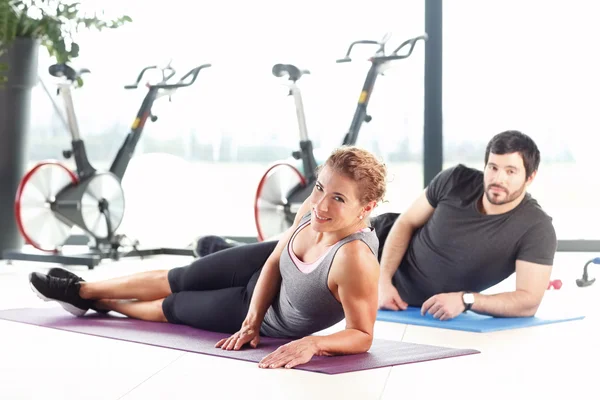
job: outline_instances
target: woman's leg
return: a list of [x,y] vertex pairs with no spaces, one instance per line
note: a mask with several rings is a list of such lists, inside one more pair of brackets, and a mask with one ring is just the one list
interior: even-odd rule
[[245,287],[256,272],[262,268],[268,258],[275,249],[277,242],[260,242],[231,248],[214,253],[196,260],[189,266],[171,269],[168,278],[172,293],[190,291],[207,291],[235,287]]
[[30,274],[30,284],[36,293],[45,300],[54,300],[60,302],[63,308],[77,316],[82,315],[93,306],[94,300],[109,299],[136,299],[144,301],[159,300],[168,296],[172,293],[191,291],[209,291],[222,288],[245,287],[253,275],[260,270],[276,246],[276,242],[264,242],[234,248],[222,251],[195,261],[187,267],[175,268],[169,271],[152,271],[139,273],[124,277],[95,282],[86,282],[75,275],[64,277],[51,276],[35,272]]
[[173,293],[181,291],[211,290],[232,287],[245,286],[254,273],[261,268],[275,247],[277,243],[266,242],[242,246],[222,251],[196,260],[189,265],[168,270],[148,271],[101,281],[91,282],[80,282],[79,295],[84,299],[94,300],[101,299],[136,299],[142,301],[148,301],[162,299]]
[[162,306],[164,299],[160,299],[148,301],[127,300],[109,299],[95,301],[95,304],[98,309],[114,311],[122,314],[131,318],[157,322],[168,322],[162,310]]
[[260,274],[260,269],[254,273],[245,286],[203,291],[185,291],[172,294],[165,299],[162,304],[163,315],[168,322],[186,325],[210,331],[232,334],[239,330],[247,314],[253,293]]
[[164,299],[145,301],[106,299],[95,301],[96,308],[115,311],[131,318],[157,322],[168,322],[187,325],[197,328],[216,332],[233,333],[240,329],[242,323],[247,314],[252,295],[260,274],[259,269],[250,278],[246,286],[207,291],[190,291],[175,293],[170,295]]
[[162,299],[168,296],[171,292],[167,277],[168,275],[168,270],[151,271],[142,272],[126,276],[95,282],[80,282],[79,295],[84,299],[137,299],[141,301],[148,301]]

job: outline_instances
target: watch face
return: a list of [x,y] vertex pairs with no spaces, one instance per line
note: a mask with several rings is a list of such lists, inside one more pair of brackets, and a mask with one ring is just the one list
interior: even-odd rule
[[474,295],[471,293],[465,293],[463,296],[463,301],[468,304],[473,304],[474,302]]

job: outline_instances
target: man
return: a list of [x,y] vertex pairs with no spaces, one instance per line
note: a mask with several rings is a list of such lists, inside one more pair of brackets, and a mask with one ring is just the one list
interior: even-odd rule
[[[540,161],[540,153],[533,140],[519,131],[505,131],[493,137],[486,147],[484,172],[460,164],[439,173],[409,208],[401,214],[387,213],[372,219],[380,242],[379,258],[381,267],[379,290],[379,305],[380,309],[405,310],[409,305],[421,307],[422,314],[428,313],[440,320],[452,319],[467,310],[494,316],[514,317],[534,315],[542,301],[551,273],[557,242],[552,220],[526,190],[536,176]],[[227,248],[233,245],[220,238],[212,236],[199,241],[197,247],[202,255]],[[490,295],[478,293],[501,282],[516,271],[516,287],[514,291]]]
[[[506,131],[493,137],[486,148],[484,172],[459,165],[441,172],[432,181],[417,200],[402,215],[386,214],[377,222],[380,227],[378,235],[387,235],[380,260],[381,268],[379,291],[379,306],[384,309],[403,310],[409,305],[420,306],[423,314],[428,313],[441,320],[448,320],[469,309],[479,313],[496,316],[533,316],[541,302],[549,281],[557,242],[552,220],[526,190],[535,178],[540,160],[539,150],[533,140],[518,131]],[[514,291],[490,295],[479,294],[508,277],[516,271],[516,287]],[[386,232],[386,225],[392,227]]]

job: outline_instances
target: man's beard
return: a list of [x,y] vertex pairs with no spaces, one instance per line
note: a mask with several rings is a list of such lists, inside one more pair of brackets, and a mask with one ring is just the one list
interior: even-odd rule
[[[518,198],[522,194],[525,189],[526,185],[525,184],[516,191],[511,193],[505,188],[498,185],[491,184],[486,187],[485,194],[489,202],[494,205],[503,205],[511,202]],[[493,192],[492,194],[490,189],[494,187],[498,188],[505,193],[504,197],[496,196]]]

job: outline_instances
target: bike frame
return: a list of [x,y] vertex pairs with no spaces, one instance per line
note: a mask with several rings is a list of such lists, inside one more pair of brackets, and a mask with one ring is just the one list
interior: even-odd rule
[[145,126],[146,121],[151,114],[151,110],[154,102],[159,96],[158,95],[159,88],[150,86],[148,92],[145,97],[131,126],[130,131],[127,135],[122,145],[118,151],[112,164],[109,171],[115,175],[120,180],[122,180]]
[[74,107],[71,91],[72,83],[70,82],[64,82],[59,84],[59,92],[63,99],[67,117],[67,121],[72,138],[72,152],[75,162],[77,175],[80,180],[93,175],[96,171],[89,162],[83,141],[80,136],[80,131]]
[[[385,45],[390,36],[388,34],[381,42],[370,40],[362,40],[353,42],[348,49],[345,58],[337,60],[338,63],[351,62],[350,54],[354,46],[359,44],[378,45],[379,47],[376,53],[369,60],[371,64],[364,82],[353,117],[350,127],[343,140],[342,145],[355,145],[361,128],[364,122],[368,122],[372,119],[367,114],[367,107],[373,91],[377,78],[385,68],[392,61],[407,58],[411,55],[417,41],[422,40],[426,41],[428,37],[426,34],[405,41],[399,46],[389,55],[385,56]],[[398,55],[398,51],[406,47],[409,47],[407,54]]]
[[[371,64],[364,82],[353,117],[350,128],[343,141],[343,145],[355,145],[363,122],[369,122],[371,118],[367,114],[367,107],[378,76],[392,61],[408,58],[419,40],[427,41],[428,36],[424,35],[406,40],[392,52],[388,55],[385,54],[385,44],[389,38],[388,34],[382,41],[365,40],[355,41],[349,46],[345,58],[337,60],[338,63],[351,62],[350,54],[354,46],[360,44],[376,45],[380,47],[369,60]],[[286,218],[289,223],[293,222],[297,210],[305,199],[309,196],[317,177],[314,172],[317,166],[315,159],[311,140],[301,142],[301,151],[293,156],[297,159],[301,158],[303,162],[304,174],[306,181],[291,189],[286,196],[288,203],[284,208]],[[404,54],[398,54],[399,50],[408,47],[408,52]],[[302,106],[302,102],[296,102],[297,109]]]
[[342,145],[355,145],[361,128],[364,122],[368,122],[367,109],[368,104],[381,68],[382,63],[375,60],[373,60],[369,69],[362,88],[351,124],[349,129],[345,136]]
[[287,84],[294,99],[299,128],[300,140],[300,154],[294,154],[294,157],[302,160],[303,166],[304,174],[308,181],[311,181],[316,178],[315,172],[317,167],[317,163],[314,157],[312,141],[309,139],[304,110],[301,91],[295,81],[291,80],[287,82]]
[[[109,171],[121,181],[124,175],[141,136],[146,122],[151,115],[151,110],[155,100],[161,97],[171,95],[178,88],[192,85],[196,79],[200,70],[211,66],[209,63],[191,70],[175,84],[166,83],[176,72],[170,67],[163,69],[163,80],[158,84],[153,85],[147,84],[148,91],[144,98],[129,132],[125,138],[112,163]],[[72,153],[75,161],[78,178],[82,180],[95,174],[96,169],[90,164],[84,142],[80,135],[80,131],[74,107],[71,91],[72,82],[59,83],[59,90],[64,102],[69,127],[72,138]],[[125,86],[126,89],[136,89],[145,72],[159,67],[152,66],[144,68],[139,75],[135,84]],[[187,83],[182,82],[192,75],[191,81]],[[169,74],[165,75],[164,70],[170,70]]]

